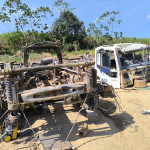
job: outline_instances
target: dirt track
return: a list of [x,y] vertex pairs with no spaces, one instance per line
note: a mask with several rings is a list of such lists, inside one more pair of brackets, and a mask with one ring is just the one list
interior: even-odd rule
[[[81,138],[77,135],[78,131],[78,127],[79,127],[88,120],[82,115],[80,115],[78,122],[69,139],[69,140],[73,146],[80,150],[88,149],[89,150],[100,150],[98,149],[107,150],[113,149],[124,150],[146,150],[150,149],[150,115],[142,115],[140,111],[146,109],[146,110],[150,109],[150,99],[149,101],[150,94],[150,90],[123,90],[119,89],[121,90],[116,90],[116,92],[120,98],[118,98],[119,103],[123,109],[124,113],[120,113],[118,107],[116,110],[111,116],[112,117],[107,117],[101,114],[100,116],[100,120],[94,123],[89,123],[89,132],[87,136],[83,138]],[[48,109],[48,108],[38,115],[35,115],[30,111],[27,116],[34,129],[36,133],[40,134],[41,133],[45,133],[46,131],[59,130],[63,130],[64,133],[67,134],[77,114],[77,110],[75,110],[71,105],[62,107],[62,105],[55,105],[55,109],[52,108]],[[31,138],[31,133],[30,129],[26,129],[20,133],[17,140],[12,141],[8,143],[3,143],[5,142],[0,143],[0,149],[6,150],[10,150],[23,149],[21,150],[29,149],[29,145]],[[106,106],[108,103],[108,101],[102,101]],[[106,99],[110,101],[113,101],[113,99]]]

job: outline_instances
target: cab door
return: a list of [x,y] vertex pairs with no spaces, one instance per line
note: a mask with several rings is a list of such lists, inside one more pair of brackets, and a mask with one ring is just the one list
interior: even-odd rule
[[108,50],[101,49],[96,51],[96,62],[95,67],[97,71],[98,80],[101,81],[108,83],[108,84],[113,86],[115,88],[120,88],[120,76],[119,69],[120,71],[118,64],[118,60],[116,60],[117,58],[115,51],[111,51],[111,52]]
[[96,66],[95,66],[97,70],[98,79],[103,82],[105,82],[109,84],[110,84],[110,52],[108,51],[103,50],[105,49],[101,49],[97,51],[96,54]]

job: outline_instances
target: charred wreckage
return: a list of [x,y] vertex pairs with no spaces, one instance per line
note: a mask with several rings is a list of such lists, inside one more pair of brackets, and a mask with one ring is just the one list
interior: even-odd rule
[[[31,106],[46,103],[50,103],[61,102],[64,104],[75,104],[79,103],[82,104],[86,97],[88,93],[93,94],[92,98],[87,99],[86,103],[87,109],[92,109],[98,96],[104,89],[101,85],[97,83],[97,74],[96,70],[92,67],[95,62],[90,60],[88,55],[83,56],[73,59],[62,58],[61,49],[61,45],[59,41],[55,42],[43,42],[39,43],[23,48],[24,54],[24,63],[14,63],[16,62],[5,63],[1,62],[0,65],[0,103],[1,105],[0,112],[4,109],[6,113],[3,125],[0,131],[0,139],[5,141],[9,141],[12,139],[16,139],[17,135],[18,121],[20,117],[19,111],[29,106]],[[57,54],[58,62],[50,58],[45,58],[38,62],[29,63],[29,50],[52,49],[50,48],[55,48]],[[5,116],[3,115],[1,118]]]

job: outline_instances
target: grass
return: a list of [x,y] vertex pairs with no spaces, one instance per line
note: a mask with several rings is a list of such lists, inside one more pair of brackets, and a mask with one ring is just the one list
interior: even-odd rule
[[21,57],[13,56],[5,55],[1,55],[0,58],[0,62],[6,62],[4,63],[12,62],[16,61],[18,63],[22,61],[23,59]]
[[95,50],[80,50],[80,51],[66,52],[63,53],[67,56],[64,57],[71,57],[79,55],[83,55],[87,52],[89,52],[89,54],[95,54]]
[[[16,61],[16,63],[24,62],[23,61],[23,54],[17,54],[13,56],[7,55],[0,55],[0,62],[4,62],[6,63],[14,61]],[[29,56],[29,61],[34,61],[32,62],[37,61],[38,61],[42,59],[43,58],[50,57],[54,58],[58,59],[57,58],[56,54],[46,53],[39,53],[41,54],[37,53],[30,53]],[[94,54],[95,52],[95,50],[79,50],[81,51],[66,52],[62,53],[66,55],[65,57],[72,57],[80,55],[83,55],[87,52],[89,52],[89,54]]]
[[47,57],[51,57],[55,58],[56,56],[56,55],[49,53],[39,53],[41,54],[35,53],[30,53],[29,56],[29,60],[32,61],[38,61],[42,59]]

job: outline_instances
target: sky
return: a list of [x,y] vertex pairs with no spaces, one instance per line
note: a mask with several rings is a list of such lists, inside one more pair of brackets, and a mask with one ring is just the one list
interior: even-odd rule
[[[69,6],[77,8],[72,12],[80,19],[80,20],[84,22],[86,28],[88,28],[89,23],[92,22],[94,23],[98,17],[107,11],[119,11],[120,13],[118,17],[118,19],[122,20],[121,24],[119,25],[115,25],[114,27],[114,31],[119,32],[123,32],[123,36],[126,37],[148,38],[150,38],[150,0],[100,0],[65,0],[71,5]],[[49,6],[51,9],[53,1],[55,0],[22,0],[22,2],[26,3],[33,9],[34,9],[41,6]],[[7,24],[4,24],[0,22],[0,33],[10,32],[10,29],[7,28]],[[49,26],[51,26],[53,22],[57,17],[58,19],[58,13],[55,9],[54,14],[55,14],[54,18],[49,19]],[[11,30],[12,31],[16,30],[15,29],[13,23],[13,22],[10,24]],[[0,0],[0,7],[3,7],[2,6],[5,1],[6,0]]]

